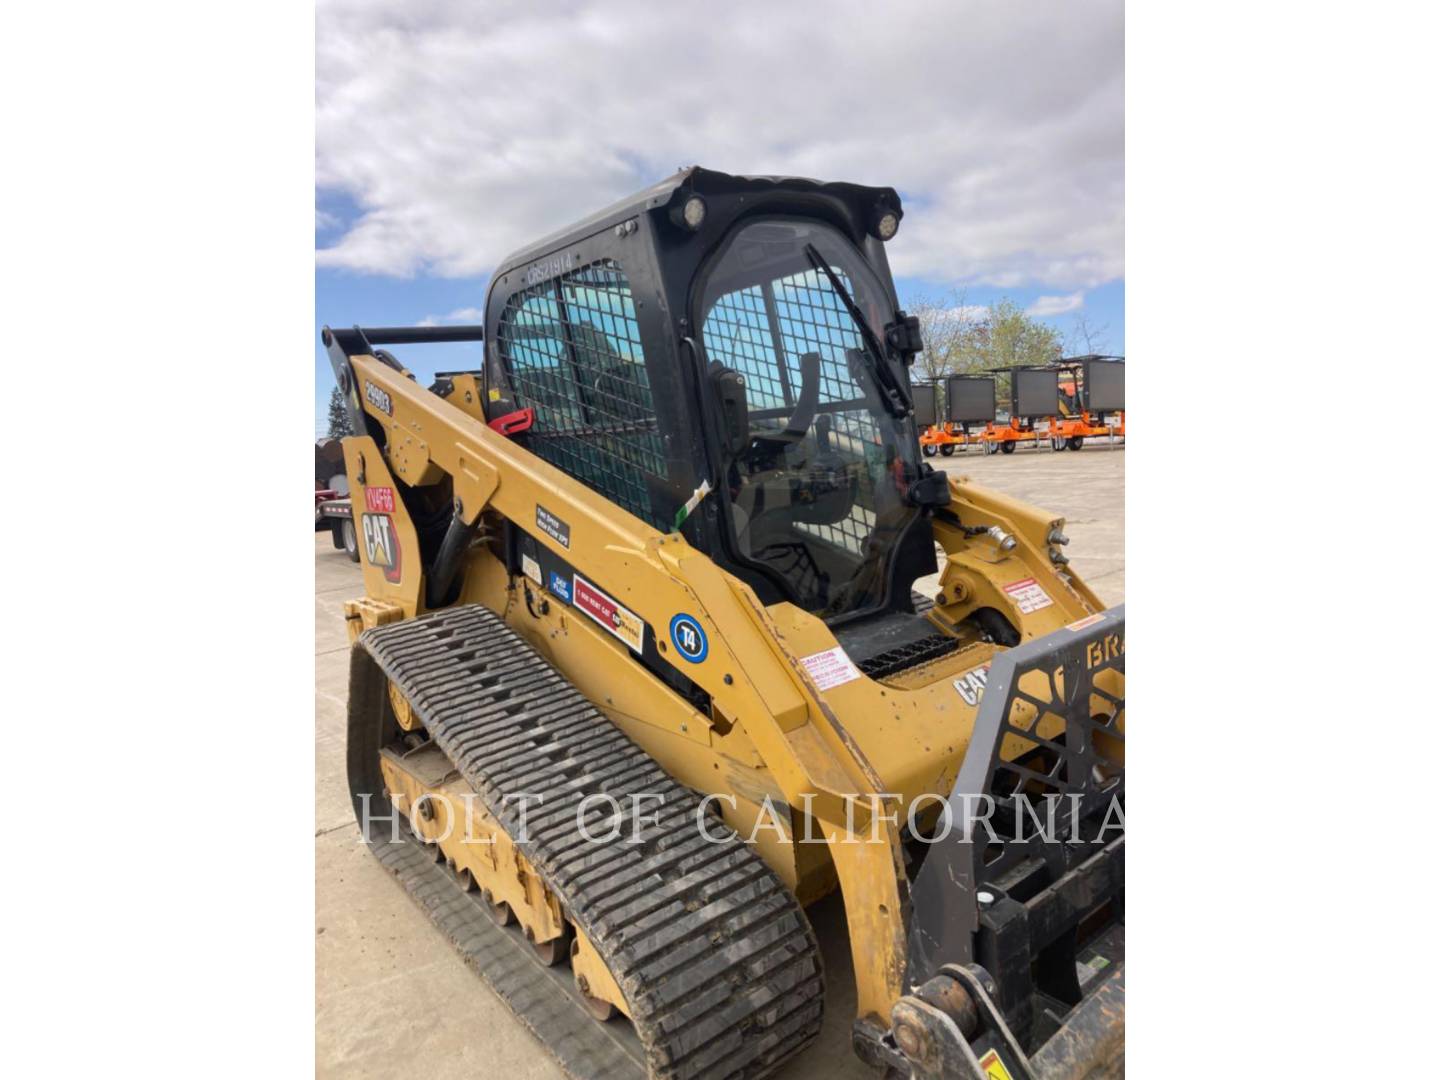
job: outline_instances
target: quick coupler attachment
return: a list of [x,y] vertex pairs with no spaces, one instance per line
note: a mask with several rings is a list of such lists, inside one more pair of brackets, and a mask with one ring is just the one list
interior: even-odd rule
[[939,974],[893,1006],[889,1041],[902,1056],[914,1080],[1070,1080],[1123,1073],[1124,1032],[1124,969],[1123,962],[1068,1018],[1034,1055],[1027,1058],[991,997],[995,984],[983,967],[946,965]]

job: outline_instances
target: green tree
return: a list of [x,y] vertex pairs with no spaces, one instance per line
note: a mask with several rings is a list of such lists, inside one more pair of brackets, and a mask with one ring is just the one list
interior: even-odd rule
[[938,299],[927,296],[916,297],[907,306],[907,311],[918,318],[924,347],[918,356],[912,378],[922,382],[935,382],[961,370],[961,351],[968,332],[975,321],[983,316],[986,309],[967,304],[964,290],[956,290]]
[[1063,351],[1063,338],[1056,329],[1029,316],[1016,304],[1007,298],[991,305],[982,318],[970,324],[958,350],[958,371],[963,373],[984,371],[988,369],[1053,363],[1061,358]]
[[332,438],[341,438],[353,434],[350,417],[343,397],[338,387],[332,387],[328,408],[328,436]]
[[[975,374],[995,368],[1048,364],[1062,358],[1065,340],[1058,330],[1030,316],[1008,298],[986,307],[966,304],[964,291],[956,291],[940,299],[919,296],[907,308],[920,319],[924,350],[918,356],[913,377],[920,381],[938,381],[951,374]],[[1103,327],[1095,333],[1096,338],[1105,332]]]

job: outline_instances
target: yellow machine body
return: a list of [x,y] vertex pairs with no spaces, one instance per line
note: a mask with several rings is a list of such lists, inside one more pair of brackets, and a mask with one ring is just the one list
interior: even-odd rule
[[[944,552],[938,593],[928,617],[939,631],[964,638],[958,651],[880,681],[845,671],[836,638],[822,619],[789,603],[762,605],[748,586],[693,549],[679,533],[663,534],[487,426],[475,378],[457,375],[445,399],[370,355],[351,355],[352,401],[383,427],[388,454],[369,435],[346,438],[344,446],[367,595],[346,607],[351,633],[423,614],[426,593],[416,529],[396,491],[397,484],[429,490],[480,529],[465,561],[459,603],[480,603],[497,613],[672,776],[699,792],[715,795],[728,825],[754,842],[769,864],[806,904],[840,885],[850,931],[860,1016],[887,1017],[901,994],[906,951],[901,826],[919,799],[932,811],[951,789],[965,752],[987,665],[997,649],[963,623],[980,606],[1001,611],[1028,642],[1104,609],[1092,591],[1051,554],[1063,521],[963,478],[950,480],[951,508],[989,530],[976,536],[937,521],[934,536]],[[538,576],[511,576],[494,540],[501,518],[533,526],[538,516],[563,520],[567,545],[541,528],[535,536],[616,602],[621,612],[609,628],[574,607],[546,601]],[[683,663],[684,674],[710,694],[710,713],[704,714],[634,661],[626,637],[668,624],[681,611],[700,623],[710,644],[703,661]],[[540,935],[550,931],[542,899],[522,902]],[[662,631],[655,634],[662,655],[681,668]]]

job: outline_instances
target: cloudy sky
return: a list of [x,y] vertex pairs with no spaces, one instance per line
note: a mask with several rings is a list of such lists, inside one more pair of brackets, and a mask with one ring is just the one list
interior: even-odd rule
[[[888,250],[903,301],[963,292],[966,305],[985,305],[1006,296],[1070,334],[1078,312],[1104,328],[1109,351],[1124,352],[1123,4],[1117,0],[916,0],[885,5],[847,0],[654,4],[635,0],[457,3],[449,0],[318,0],[316,140],[317,331],[322,323],[386,325],[478,320],[490,268],[509,251],[692,163],[734,173],[784,174],[894,186],[903,197],[907,217]],[[422,380],[436,369],[475,366],[465,346],[431,346],[406,353]],[[317,343],[317,434],[333,378]]]

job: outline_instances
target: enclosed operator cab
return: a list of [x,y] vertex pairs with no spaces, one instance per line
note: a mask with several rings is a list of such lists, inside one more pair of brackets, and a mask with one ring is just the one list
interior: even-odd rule
[[903,215],[894,189],[794,179],[736,177],[696,168],[681,173],[505,260],[493,278],[486,310],[486,418],[533,410],[533,424],[516,440],[533,452],[662,532],[679,528],[689,542],[753,587],[763,603],[790,601],[836,625],[884,613],[912,613],[911,583],[937,569],[927,511],[949,499],[944,483],[925,482],[906,369],[919,345],[915,324],[898,306],[884,248]]

